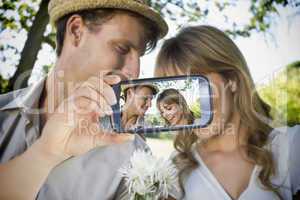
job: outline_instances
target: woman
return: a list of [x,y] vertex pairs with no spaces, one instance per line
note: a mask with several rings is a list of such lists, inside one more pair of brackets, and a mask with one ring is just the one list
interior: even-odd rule
[[280,199],[285,200],[290,200],[300,187],[300,160],[298,154],[300,150],[300,133],[299,126],[291,128],[274,129],[268,125],[271,119],[269,115],[269,107],[258,95],[245,60],[240,51],[230,38],[221,31],[213,27],[207,26],[199,26],[184,28],[178,35],[164,42],[159,54],[155,71],[155,76],[165,76],[195,74],[201,74],[207,76],[212,84],[214,116],[210,125],[206,128],[194,129],[193,132],[183,131],[176,136],[174,143],[176,151],[173,160],[179,170],[179,190],[171,195],[175,198],[192,200],[201,199],[251,200],[255,199],[268,200]]
[[167,89],[158,95],[157,100],[157,107],[160,112],[160,114],[165,121],[167,125],[173,126],[178,125],[182,125],[193,124],[194,120],[194,117],[192,113],[189,108],[185,99],[180,92],[175,89]]

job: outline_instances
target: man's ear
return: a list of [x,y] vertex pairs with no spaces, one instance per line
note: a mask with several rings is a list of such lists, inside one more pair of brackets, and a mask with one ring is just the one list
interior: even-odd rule
[[134,95],[134,89],[133,88],[129,88],[127,91],[127,99],[129,99],[133,97]]
[[82,39],[83,34],[85,26],[83,20],[81,16],[77,15],[72,15],[68,20],[66,26],[66,34],[68,35],[69,39],[74,46],[78,46]]

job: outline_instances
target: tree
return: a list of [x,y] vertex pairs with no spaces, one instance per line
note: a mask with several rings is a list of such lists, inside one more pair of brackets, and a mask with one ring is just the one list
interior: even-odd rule
[[[49,20],[47,12],[47,7],[50,0],[0,0],[0,60],[0,64],[7,63],[16,66],[16,72],[12,75],[8,77],[1,77],[1,93],[3,93],[17,88],[13,86],[20,74],[30,71],[33,67],[42,44],[49,44],[53,50],[55,48],[54,31],[47,28]],[[201,1],[201,6],[199,6],[198,0],[191,0],[187,1],[179,0],[146,0],[146,2],[161,13],[167,18],[174,21],[178,21],[178,26],[186,22],[205,20],[212,10],[216,10],[221,14],[228,8],[235,7],[238,2],[237,0],[212,1],[204,0]],[[269,29],[278,6],[300,6],[295,1],[281,0],[252,0],[248,2],[251,15],[247,24],[240,24],[237,22],[231,22],[225,14],[224,19],[227,23],[231,24],[229,28],[224,31],[233,36],[238,36],[249,37],[252,31],[265,32]],[[2,36],[9,33],[15,37],[20,34],[24,34],[28,37],[20,49],[14,44],[7,43]],[[25,87],[27,83],[27,77],[18,87]],[[5,55],[8,51],[14,53],[16,58]],[[9,79],[8,84],[6,79]]]
[[[54,33],[49,33],[45,35],[46,26],[47,26],[49,22],[49,18],[47,10],[48,6],[49,0],[33,0],[26,2],[22,2],[15,0],[9,0],[11,1],[3,0],[0,10],[0,22],[1,20],[0,29],[1,33],[6,31],[12,34],[19,34],[22,32],[26,32],[27,38],[22,51],[18,50],[18,48],[9,44],[5,43],[0,46],[2,52],[10,50],[14,50],[15,54],[20,55],[20,58],[16,68],[16,71],[5,86],[1,88],[1,92],[5,92],[13,89],[13,86],[18,77],[23,73],[31,70],[34,65],[39,51],[43,42],[46,42],[55,48],[55,44],[53,39]],[[26,87],[27,83],[27,78],[18,86],[21,88]],[[2,61],[9,59],[2,54],[0,57]]]
[[283,71],[277,75],[275,79],[266,86],[260,88],[259,92],[264,100],[272,107],[271,114],[274,119],[274,125],[277,126],[287,125],[292,126],[300,123],[300,79],[300,61],[297,61],[285,67]]

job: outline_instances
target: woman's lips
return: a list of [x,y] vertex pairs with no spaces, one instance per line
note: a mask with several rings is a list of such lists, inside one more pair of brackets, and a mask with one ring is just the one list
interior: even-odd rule
[[174,122],[175,116],[171,117],[168,121],[169,121],[171,125],[175,125],[175,120]]

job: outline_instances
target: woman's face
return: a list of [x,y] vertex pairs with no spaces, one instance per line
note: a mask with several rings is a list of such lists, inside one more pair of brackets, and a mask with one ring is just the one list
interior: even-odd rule
[[[213,117],[212,122],[206,127],[202,128],[194,129],[194,131],[200,139],[207,139],[214,136],[221,134],[225,128],[230,128],[233,124],[230,123],[232,119],[233,112],[235,112],[234,109],[233,92],[230,85],[229,86],[227,81],[219,74],[210,72],[211,73],[200,74],[207,77],[211,83],[212,93],[213,107],[212,105]],[[168,118],[164,117],[168,122],[172,117],[170,116],[174,116],[174,121],[182,116],[176,112],[175,105],[174,106],[173,112],[166,112],[170,113]],[[168,74],[168,76],[181,75],[187,75],[185,74]],[[161,109],[165,108],[166,111],[168,111],[167,106],[161,106]],[[168,107],[172,110],[170,106]],[[164,114],[163,112],[160,113]]]
[[226,128],[230,128],[232,118],[234,110],[234,106],[233,95],[232,87],[228,83],[220,74],[216,73],[210,73],[205,75],[209,80],[211,84],[213,105],[212,107],[213,115],[213,119],[211,123],[207,127],[203,128],[195,129],[195,132],[199,138],[204,139],[210,138],[210,137],[221,134]]
[[180,125],[181,122],[183,117],[183,112],[181,108],[178,104],[174,103],[170,104],[164,103],[163,101],[159,103],[159,106],[160,114],[171,126]]

